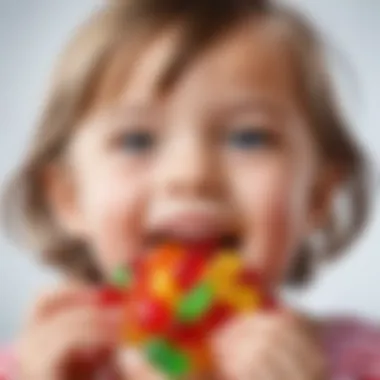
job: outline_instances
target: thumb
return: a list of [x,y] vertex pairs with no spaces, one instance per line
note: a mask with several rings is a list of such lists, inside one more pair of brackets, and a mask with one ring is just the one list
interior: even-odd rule
[[141,353],[136,349],[129,348],[121,350],[118,354],[118,367],[121,373],[124,375],[123,378],[134,380],[144,379],[145,380],[165,380],[165,376],[161,374],[150,365],[145,359]]

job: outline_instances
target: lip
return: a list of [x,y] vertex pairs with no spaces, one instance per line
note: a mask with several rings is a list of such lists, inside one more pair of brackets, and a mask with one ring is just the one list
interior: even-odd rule
[[181,238],[181,237],[186,238],[200,239],[205,238],[214,238],[219,236],[226,232],[224,226],[216,219],[205,214],[194,214],[179,215],[163,222],[159,228],[159,232]]
[[170,213],[168,212],[160,218],[156,218],[154,222],[150,224],[148,231],[150,236],[161,238],[170,238],[182,240],[198,241],[203,240],[214,240],[219,239],[224,236],[234,234],[231,224],[227,223],[227,219],[224,214],[211,209],[205,210],[190,210],[189,209]]

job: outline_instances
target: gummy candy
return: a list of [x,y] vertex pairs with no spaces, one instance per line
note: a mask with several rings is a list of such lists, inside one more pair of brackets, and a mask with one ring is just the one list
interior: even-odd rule
[[145,331],[152,334],[164,333],[170,328],[171,322],[171,313],[169,307],[164,303],[152,298],[142,300],[136,304],[136,316],[139,321],[141,328]]
[[257,288],[259,288],[261,284],[260,283],[260,277],[257,272],[254,271],[248,268],[243,268],[241,272],[238,275],[238,279],[239,283],[249,286]]
[[146,259],[145,265],[148,270],[156,270],[161,269],[169,271],[173,270],[176,265],[183,260],[183,252],[180,247],[176,244],[167,243],[158,247],[153,255],[149,255]]
[[[141,344],[149,338],[149,333],[145,332],[139,327],[135,324],[131,323],[126,323],[122,326],[121,333],[121,340],[127,342],[129,343],[127,344],[137,345],[137,346]],[[129,318],[124,319],[127,321],[128,319]]]
[[[276,302],[261,289],[259,276],[253,271],[246,268],[236,251],[228,250],[218,250],[214,241],[196,244],[190,244],[183,247],[178,244],[166,243],[141,255],[141,259],[134,262],[124,274],[119,269],[114,279],[119,291],[121,286],[125,288],[124,295],[126,315],[121,335],[122,344],[133,345],[144,352],[150,362],[170,378],[180,378],[191,373],[206,372],[212,367],[211,352],[209,345],[210,335],[230,319],[246,312],[253,312],[259,309],[276,307]],[[113,300],[117,301],[117,294],[110,292],[104,294],[105,304],[112,304]]]
[[241,287],[237,286],[236,289],[235,296],[229,298],[229,304],[239,312],[246,312],[252,310],[257,309],[260,304],[260,298],[259,294],[252,290],[246,287]]
[[114,274],[112,279],[113,285],[122,288],[126,288],[130,286],[132,279],[132,275],[131,271],[127,268],[118,267]]
[[185,353],[180,351],[171,345],[166,341],[162,339],[154,339],[146,343],[145,350],[147,357],[154,366],[155,364],[157,368],[170,376],[174,376],[175,377],[179,376],[184,375],[189,371],[190,367],[190,359]]
[[153,294],[158,298],[167,302],[169,305],[174,306],[177,302],[179,298],[179,292],[175,283],[173,276],[171,276],[170,272],[164,269],[157,269],[159,270],[153,271],[152,275],[149,281],[149,291]]
[[179,305],[178,310],[178,319],[183,322],[195,322],[201,319],[203,315],[205,315],[210,308],[212,307],[213,293],[211,286],[207,283],[203,283],[191,290],[182,300]]
[[179,286],[182,290],[189,290],[200,280],[204,270],[205,266],[205,260],[203,256],[199,254],[187,254],[181,262],[177,265],[175,275],[177,277]]
[[178,322],[176,322],[172,327],[168,334],[169,340],[183,343],[184,345],[188,345],[193,346],[200,342],[204,337],[208,330],[205,330],[206,326],[203,324],[189,324]]
[[214,330],[218,326],[220,326],[224,322],[231,318],[234,314],[234,309],[230,306],[226,304],[220,303],[216,303],[209,311],[201,323],[204,331],[210,331]]
[[223,295],[226,291],[228,294],[230,290],[234,291],[234,286],[238,277],[239,271],[243,267],[241,262],[238,258],[237,255],[231,252],[229,253],[222,252],[220,256],[216,257],[209,265],[206,275],[207,280],[215,290],[218,295]]
[[101,307],[102,306],[111,306],[120,305],[124,302],[126,302],[126,298],[127,296],[126,292],[124,292],[117,288],[111,287],[106,287],[99,292],[98,297],[98,301]]

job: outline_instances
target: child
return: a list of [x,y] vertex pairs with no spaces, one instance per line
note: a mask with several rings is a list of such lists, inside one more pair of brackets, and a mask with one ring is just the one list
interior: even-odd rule
[[[107,310],[95,307],[96,286],[107,280],[116,267],[129,262],[152,239],[158,237],[199,240],[233,237],[245,263],[262,273],[267,288],[274,292],[287,282],[304,284],[322,260],[334,258],[350,245],[366,223],[368,206],[365,181],[366,165],[357,143],[350,135],[336,106],[320,42],[308,24],[293,12],[264,0],[119,0],[106,5],[82,28],[62,55],[55,74],[43,117],[31,150],[8,193],[6,222],[10,230],[66,274],[66,283],[39,300],[11,355],[17,379],[55,380],[97,377],[101,368],[116,369],[120,379],[150,379],[161,377],[138,356],[127,355],[120,363],[113,362],[119,315],[118,307]],[[308,380],[380,377],[380,330],[354,321],[315,321],[294,311],[284,311],[249,316],[229,323],[212,338],[217,371],[206,378]],[[333,207],[337,195],[345,193],[350,212],[342,227],[340,213]],[[323,249],[317,250],[312,242],[317,233],[323,240]]]

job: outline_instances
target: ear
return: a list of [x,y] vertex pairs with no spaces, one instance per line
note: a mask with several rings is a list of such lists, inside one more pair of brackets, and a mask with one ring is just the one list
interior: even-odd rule
[[315,185],[312,191],[310,206],[310,222],[309,224],[310,230],[318,229],[326,225],[333,206],[334,201],[344,180],[344,175],[343,170],[334,165],[330,165],[324,167],[319,170]]
[[77,194],[73,177],[70,172],[69,168],[62,164],[51,164],[45,171],[43,177],[43,184],[46,198],[51,211],[55,219],[64,232],[73,237],[81,237],[84,233],[80,209],[77,200]]

